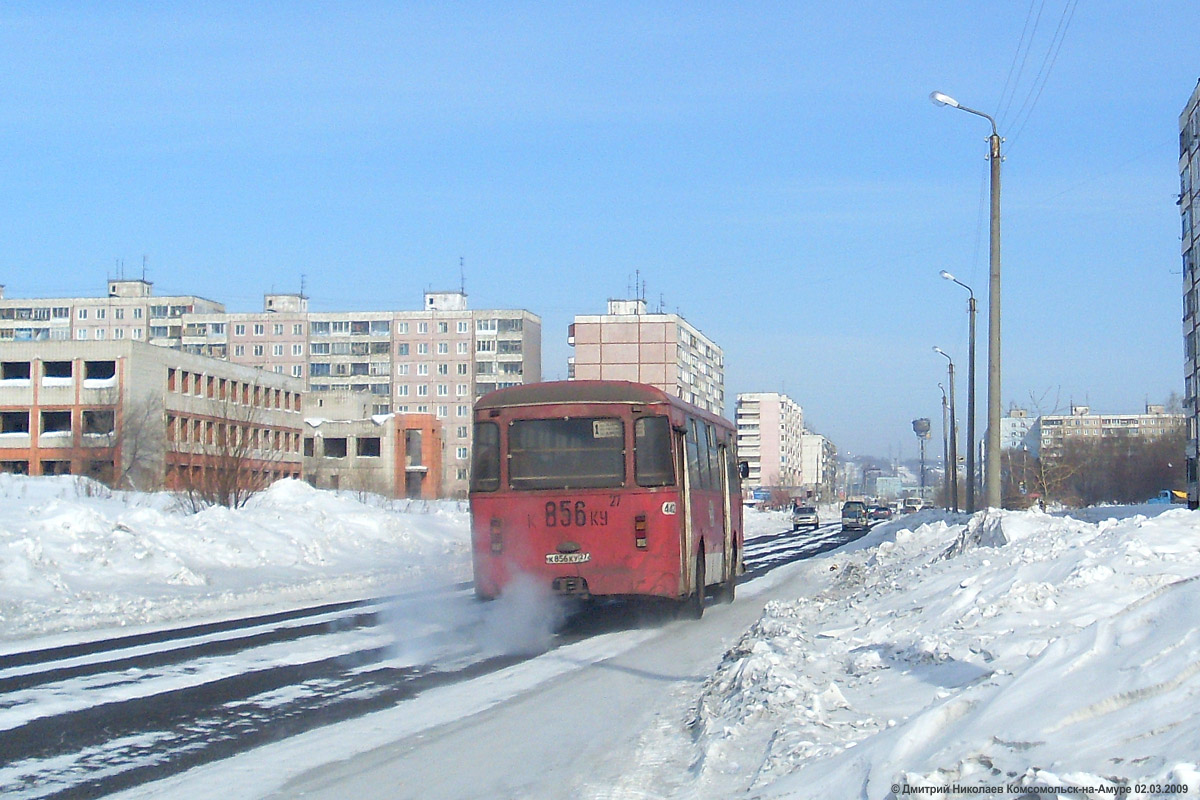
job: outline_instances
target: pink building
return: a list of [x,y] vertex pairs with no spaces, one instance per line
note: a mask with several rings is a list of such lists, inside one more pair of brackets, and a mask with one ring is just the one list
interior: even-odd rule
[[609,300],[607,315],[576,316],[569,330],[568,341],[576,349],[569,365],[569,378],[581,380],[625,380],[651,385],[716,414],[724,414],[723,354],[720,347],[677,314],[647,314],[645,300]]

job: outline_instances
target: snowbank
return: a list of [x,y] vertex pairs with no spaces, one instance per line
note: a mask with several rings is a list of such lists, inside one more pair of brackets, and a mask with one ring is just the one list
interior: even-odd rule
[[813,593],[790,602],[772,602],[704,686],[690,724],[696,743],[697,790],[705,797],[758,788],[760,797],[900,797],[920,787],[946,797],[975,796],[983,786],[1019,794],[1017,787],[1083,787],[1099,797],[1124,788],[1135,797],[1137,784],[1186,785],[1192,794],[1200,792],[1200,719],[1193,712],[1200,684],[1200,514],[1176,508],[1152,518],[1115,509],[1109,514],[1088,510],[1083,519],[1032,512],[979,513],[964,526],[929,513],[880,526],[853,551],[844,550],[810,564],[803,579]]
[[299,480],[279,481],[238,511],[215,506],[196,514],[185,511],[171,495],[112,492],[92,482],[74,477],[40,478],[0,475],[0,637],[11,640],[46,633],[200,618],[235,612],[271,610],[295,603],[329,601],[392,591],[420,582],[452,583],[470,578],[467,511],[457,504],[377,500],[373,506],[351,494],[315,490]]

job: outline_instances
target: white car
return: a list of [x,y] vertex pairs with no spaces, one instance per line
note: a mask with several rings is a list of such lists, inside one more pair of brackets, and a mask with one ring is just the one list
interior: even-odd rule
[[819,527],[820,523],[818,513],[815,507],[809,506],[798,506],[793,509],[791,517],[792,529],[795,531],[803,527],[808,527],[814,530]]

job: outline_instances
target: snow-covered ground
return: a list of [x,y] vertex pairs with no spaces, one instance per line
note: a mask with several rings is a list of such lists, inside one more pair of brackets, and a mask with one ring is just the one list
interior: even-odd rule
[[447,584],[471,579],[467,506],[453,502],[387,501],[374,496],[316,491],[301,481],[280,481],[236,512],[217,506],[192,515],[171,495],[113,492],[97,484],[69,476],[36,478],[0,474],[0,652],[13,650],[5,641],[58,632],[71,639],[82,629],[129,627],[248,614],[306,604],[381,595],[417,585]]
[[[957,517],[930,510],[879,525],[852,545],[778,569],[741,586],[733,606],[710,606],[702,621],[597,635],[479,679],[429,692],[385,711],[322,729],[125,793],[133,797],[388,797],[472,796],[609,798],[848,797],[1072,795],[1142,797],[1200,793],[1200,631],[1200,513],[1163,506],[1092,508],[1079,513],[1004,512]],[[109,494],[69,479],[0,478],[0,621],[6,651],[120,625],[158,624],[455,583],[470,578],[466,513],[456,505],[374,504],[284,481],[243,510],[186,514],[164,496]],[[746,521],[749,541],[788,529],[784,514],[751,513]],[[515,597],[503,613],[532,611],[527,601]]]

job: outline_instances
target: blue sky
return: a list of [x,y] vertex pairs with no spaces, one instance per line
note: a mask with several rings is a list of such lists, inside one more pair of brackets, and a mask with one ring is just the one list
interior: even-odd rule
[[[913,417],[940,418],[941,345],[959,365],[960,418],[966,409],[966,292],[937,277],[946,268],[987,297],[987,122],[929,102],[935,88],[999,118],[1006,142],[1003,180],[1004,402],[1050,409],[1075,402],[1103,411],[1133,411],[1183,389],[1177,157],[1178,116],[1200,77],[1196,45],[1200,8],[1193,0],[945,2],[774,3],[79,3],[6,5],[0,12],[0,237],[4,244],[0,277],[9,297],[98,294],[123,261],[126,276],[140,275],[144,257],[157,294],[196,293],[241,311],[260,308],[264,291],[299,291],[302,274],[313,310],[417,309],[424,289],[457,288],[461,257],[471,307],[527,308],[543,318],[544,378],[565,377],[566,327],[575,314],[599,313],[641,275],[650,306],[680,313],[724,347],[729,405],[738,391],[785,391],[804,407],[809,425],[850,453],[914,455]],[[980,314],[980,433],[983,428],[986,314]]]

